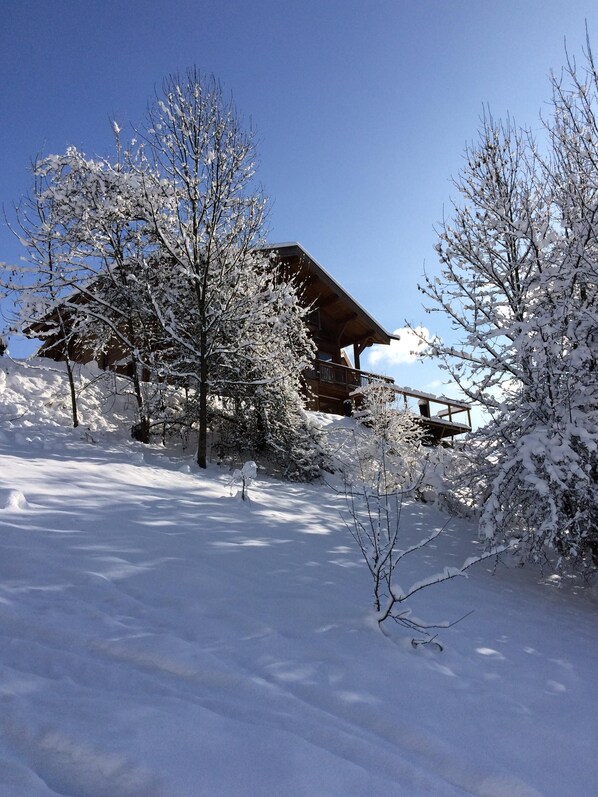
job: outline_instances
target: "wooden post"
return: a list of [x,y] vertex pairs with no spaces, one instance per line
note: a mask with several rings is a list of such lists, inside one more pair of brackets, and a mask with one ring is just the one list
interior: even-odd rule
[[367,337],[353,344],[354,358],[354,365],[357,370],[361,370],[360,365],[360,354],[364,351],[366,347],[372,345],[373,341],[371,337]]
[[354,366],[356,370],[361,370],[360,367],[360,355],[359,344],[354,342],[353,346],[354,360]]

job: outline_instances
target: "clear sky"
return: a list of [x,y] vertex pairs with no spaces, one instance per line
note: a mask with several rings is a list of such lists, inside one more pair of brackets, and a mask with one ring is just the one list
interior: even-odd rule
[[[215,74],[234,97],[240,113],[258,130],[261,180],[271,202],[269,241],[298,241],[389,331],[402,327],[406,318],[444,333],[439,316],[424,316],[416,286],[424,268],[437,270],[434,229],[454,194],[449,178],[459,170],[465,143],[474,139],[484,104],[499,118],[509,113],[518,123],[539,127],[538,115],[549,95],[548,74],[563,64],[565,39],[571,52],[581,54],[586,19],[598,50],[598,2],[592,0],[213,0],[0,0],[0,198],[7,212],[30,185],[29,163],[36,154],[61,153],[72,143],[88,154],[108,154],[112,148],[111,118],[124,128],[141,120],[148,100],[164,76],[193,65]],[[380,359],[370,367],[392,374],[398,382],[438,393],[438,374],[432,367]],[[23,254],[10,232],[3,227],[0,231],[0,261],[11,262]]]

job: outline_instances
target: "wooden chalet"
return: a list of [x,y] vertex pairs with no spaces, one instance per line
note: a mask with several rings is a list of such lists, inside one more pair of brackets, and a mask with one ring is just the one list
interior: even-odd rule
[[[338,414],[347,414],[355,403],[359,402],[363,389],[372,384],[385,384],[400,398],[399,405],[417,415],[425,427],[431,442],[440,442],[472,430],[469,404],[459,401],[397,386],[391,377],[360,370],[360,357],[365,349],[374,344],[388,345],[395,336],[387,332],[373,317],[369,315],[300,244],[293,242],[265,247],[261,250],[272,255],[285,274],[296,279],[302,288],[302,299],[311,309],[307,319],[312,337],[317,347],[316,359],[304,375],[306,383],[309,388],[311,409]],[[348,359],[346,348],[353,351],[353,363]]]
[[[390,377],[361,370],[360,359],[365,349],[373,344],[388,345],[395,336],[389,333],[297,242],[264,246],[260,248],[281,271],[283,278],[294,279],[299,286],[302,301],[309,310],[307,323],[317,349],[316,356],[311,366],[304,373],[309,409],[336,414],[350,414],[354,405],[360,403],[362,390],[371,384],[386,384],[394,393],[403,397],[405,407],[418,415],[428,431],[431,440],[438,441],[472,430],[468,404],[398,387]],[[98,365],[102,368],[108,368],[125,373],[127,368],[118,364],[123,355],[118,341],[113,339]],[[49,334],[37,354],[61,361],[64,357],[65,342],[56,335]],[[91,350],[82,339],[70,339],[68,344],[69,356],[77,362],[89,362],[92,357]],[[50,327],[45,321],[30,327],[29,334],[47,333]],[[410,403],[414,398],[419,402],[415,408]],[[466,413],[467,423],[462,415],[455,419],[459,413]],[[432,405],[440,405],[441,409],[430,409]],[[347,351],[352,353],[352,363]]]

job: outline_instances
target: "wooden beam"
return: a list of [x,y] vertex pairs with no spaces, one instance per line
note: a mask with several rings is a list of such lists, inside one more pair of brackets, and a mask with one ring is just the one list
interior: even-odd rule
[[367,347],[372,345],[374,341],[374,332],[370,330],[367,334],[358,340],[354,342],[354,345],[360,345],[360,351],[362,351]]
[[354,342],[354,351],[358,352],[359,356],[365,349],[373,344],[373,339],[369,336],[364,338],[363,338],[358,341]]
[[338,302],[340,298],[336,293],[324,299],[321,299],[316,302],[316,306],[321,309],[332,306]]

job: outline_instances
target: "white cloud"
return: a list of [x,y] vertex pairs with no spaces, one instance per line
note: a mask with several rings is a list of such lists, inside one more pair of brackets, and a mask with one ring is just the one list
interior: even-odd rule
[[400,340],[391,340],[390,346],[377,346],[368,353],[368,361],[371,366],[378,366],[383,365],[390,366],[414,363],[417,359],[417,352],[422,350],[425,346],[423,339],[427,341],[431,339],[430,331],[423,326],[415,327],[416,332],[406,327],[395,330],[393,334],[399,336]]

